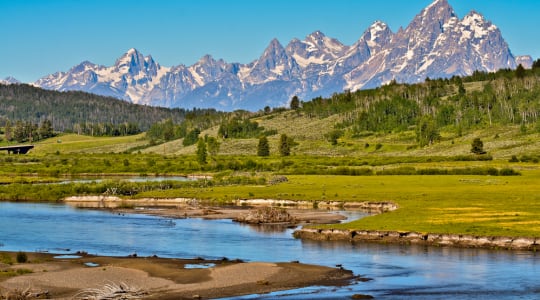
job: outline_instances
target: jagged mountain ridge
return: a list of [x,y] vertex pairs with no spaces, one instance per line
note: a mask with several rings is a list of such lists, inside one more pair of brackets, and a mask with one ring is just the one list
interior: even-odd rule
[[433,78],[469,75],[476,70],[493,71],[503,68],[515,68],[518,62],[527,64],[533,60],[529,57],[514,57],[498,28],[474,10],[460,20],[447,0],[436,0],[418,14],[405,29],[400,28],[395,34],[384,22],[375,21],[352,46],[348,46],[317,31],[307,36],[304,40],[294,39],[285,47],[276,39],[272,40],[259,59],[247,64],[229,63],[207,55],[191,66],[162,67],[149,56],[145,56],[135,49],[130,50],[109,67],[84,62],[65,72],[59,72],[40,79],[33,84],[43,88],[58,90],[81,90],[107,96],[112,96],[141,104],[170,107],[199,108],[210,107],[223,110],[244,109],[257,110],[267,105],[272,106],[286,105],[294,94],[303,99],[325,96],[348,89],[354,90],[379,86],[392,80],[411,83],[422,81],[427,77]]

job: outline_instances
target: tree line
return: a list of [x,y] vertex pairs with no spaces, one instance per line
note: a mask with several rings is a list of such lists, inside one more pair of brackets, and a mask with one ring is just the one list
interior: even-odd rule
[[[18,143],[33,142],[48,138],[55,136],[51,121],[45,119],[38,127],[38,124],[26,121],[27,122],[18,121],[13,124],[8,120],[4,124],[3,129],[4,138],[7,142],[11,142],[15,141]],[[1,137],[0,141],[2,141]]]

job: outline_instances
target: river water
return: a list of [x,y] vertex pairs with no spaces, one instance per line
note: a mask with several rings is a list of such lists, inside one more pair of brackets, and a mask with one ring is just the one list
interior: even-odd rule
[[83,210],[61,205],[17,203],[0,202],[0,251],[47,251],[57,253],[69,253],[80,251],[101,255],[124,256],[134,253],[143,256],[157,255],[161,257],[218,259],[224,257],[249,261],[286,262],[296,260],[303,262],[329,266],[342,265],[356,274],[373,279],[367,282],[359,282],[346,287],[313,287],[264,295],[250,295],[242,299],[330,299],[349,298],[354,294],[368,294],[380,299],[540,299],[540,282],[537,277],[540,271],[540,256],[533,252],[503,251],[372,244],[353,244],[341,242],[323,242],[303,241],[292,238],[292,229],[277,231],[235,223],[229,220],[173,219],[134,214],[120,214],[103,211]]

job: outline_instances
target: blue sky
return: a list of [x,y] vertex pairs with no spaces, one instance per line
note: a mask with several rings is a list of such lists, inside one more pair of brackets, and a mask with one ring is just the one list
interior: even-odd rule
[[[151,54],[160,65],[169,66],[181,64],[190,65],[206,54],[232,62],[248,63],[257,58],[273,38],[277,38],[284,46],[294,37],[302,39],[317,29],[347,45],[353,44],[370,24],[377,20],[385,21],[395,33],[401,26],[405,27],[420,10],[430,4],[432,0],[235,0],[69,0],[0,0],[0,26],[2,34],[0,49],[0,79],[10,75],[24,82],[31,82],[56,71],[64,71],[85,60],[104,65],[110,65],[130,48],[136,48],[146,55]],[[500,28],[514,55],[530,54],[535,59],[540,57],[540,40],[538,30],[540,26],[540,0],[448,0],[460,18],[473,9],[481,13]]]

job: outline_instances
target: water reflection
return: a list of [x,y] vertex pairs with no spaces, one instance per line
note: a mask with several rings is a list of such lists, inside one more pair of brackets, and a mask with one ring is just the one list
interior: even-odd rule
[[178,257],[182,258],[201,257],[206,259],[239,258],[249,261],[297,261],[335,267],[338,263],[360,275],[374,280],[340,288],[316,287],[267,295],[247,296],[246,299],[261,298],[306,299],[350,298],[352,294],[368,294],[380,299],[436,299],[459,298],[535,299],[540,298],[540,285],[536,277],[540,271],[539,258],[535,252],[517,252],[418,246],[306,241],[296,240],[291,236],[293,229],[289,228],[275,230],[264,227],[243,225],[227,220],[177,219],[173,220],[151,216],[130,214],[122,215],[101,211],[81,210],[61,205],[26,204],[1,202],[0,207],[0,241],[5,251],[26,251],[64,249],[85,251],[91,254],[125,256],[134,252],[141,256]]
[[284,233],[289,230],[298,228],[299,227],[295,225],[269,224],[254,224],[238,223],[239,226],[248,228],[251,230],[261,234],[272,235],[276,233]]

